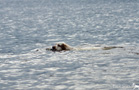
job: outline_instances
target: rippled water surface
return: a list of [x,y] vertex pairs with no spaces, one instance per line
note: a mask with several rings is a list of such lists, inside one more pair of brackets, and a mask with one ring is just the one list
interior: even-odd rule
[[[0,90],[133,90],[131,89],[138,90],[137,85],[139,85],[139,19],[139,0],[98,0],[100,1],[92,0],[0,0]],[[108,46],[121,46],[125,48],[120,48],[108,50],[92,50],[78,51],[56,52],[47,51],[44,49],[50,47],[58,42],[64,42],[74,47],[90,47],[97,46],[101,47]]]

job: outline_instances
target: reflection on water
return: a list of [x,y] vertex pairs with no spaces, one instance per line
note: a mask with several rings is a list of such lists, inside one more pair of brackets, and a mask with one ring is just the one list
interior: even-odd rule
[[[33,0],[27,1],[9,0],[5,0],[1,6],[0,12],[1,16],[0,29],[0,87],[1,90],[11,90],[19,89],[32,90],[36,89],[53,90],[126,90],[137,90],[139,83],[139,55],[138,32],[139,34],[138,19],[138,1],[126,1],[122,0],[118,2],[110,1],[109,0],[105,1],[101,0],[96,2],[95,0],[87,1],[89,0],[77,2],[73,0],[67,1],[54,1],[46,0],[39,1]],[[112,46],[122,46],[125,48],[118,48],[107,50],[101,50],[103,49],[95,50],[69,51],[63,52],[56,52],[46,51],[45,49],[55,44],[57,42],[65,42],[74,47],[90,47],[95,46],[99,47]]]

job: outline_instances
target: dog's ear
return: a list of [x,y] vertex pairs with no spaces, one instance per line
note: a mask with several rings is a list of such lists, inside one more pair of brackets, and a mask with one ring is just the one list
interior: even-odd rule
[[65,47],[68,47],[64,44],[61,44],[62,51],[63,50],[67,50],[67,48]]

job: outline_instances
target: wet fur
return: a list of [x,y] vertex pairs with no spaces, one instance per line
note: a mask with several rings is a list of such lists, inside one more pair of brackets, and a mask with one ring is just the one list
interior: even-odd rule
[[55,52],[56,51],[68,51],[74,49],[72,47],[64,43],[59,43],[53,46],[51,47],[53,48],[48,48],[45,50],[50,50]]
[[122,47],[118,47],[114,46],[106,47],[100,48],[102,47],[90,47],[78,48],[74,48],[65,43],[59,43],[53,46],[51,47],[53,48],[48,48],[45,50],[50,50],[55,52],[58,51],[58,52],[63,51],[76,50],[97,50],[101,49],[104,50],[108,50],[116,48],[124,48]]

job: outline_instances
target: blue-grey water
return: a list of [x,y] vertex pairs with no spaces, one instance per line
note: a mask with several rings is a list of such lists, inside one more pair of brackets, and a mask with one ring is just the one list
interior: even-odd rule
[[[0,90],[134,90],[139,90],[135,86],[139,85],[139,0],[0,0]],[[74,47],[99,46],[121,46],[125,48],[120,48],[108,50],[98,50],[82,51],[78,51],[56,52],[47,51],[44,49],[50,47],[58,42],[64,42]]]

